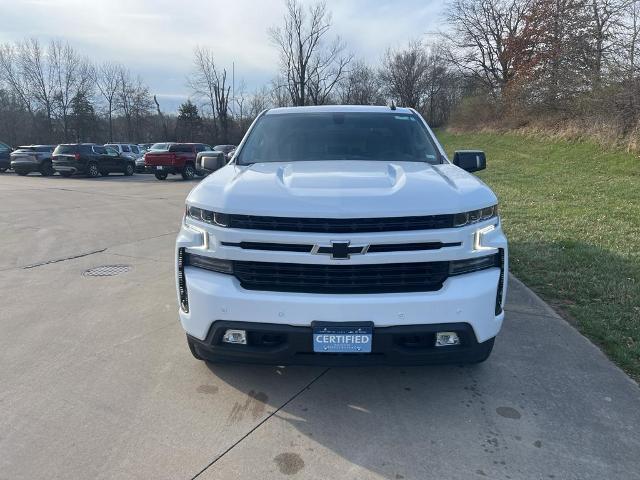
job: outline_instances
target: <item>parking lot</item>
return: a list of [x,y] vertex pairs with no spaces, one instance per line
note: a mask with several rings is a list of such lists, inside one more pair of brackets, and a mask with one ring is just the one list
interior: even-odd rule
[[[162,183],[149,175],[113,176],[98,179],[0,175],[0,293],[0,479],[73,478],[125,478],[216,479],[244,478],[459,479],[640,479],[640,389],[625,374],[607,360],[603,354],[516,280],[511,280],[506,321],[491,358],[482,365],[391,368],[341,368],[208,365],[191,358],[178,318],[173,275],[173,249],[187,193],[197,182],[183,182],[178,175]],[[116,276],[86,276],[84,271],[106,265],[124,266]]]

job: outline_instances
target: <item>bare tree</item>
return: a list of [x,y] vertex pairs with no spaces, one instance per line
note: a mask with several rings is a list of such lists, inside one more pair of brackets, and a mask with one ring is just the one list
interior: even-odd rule
[[459,95],[457,78],[455,78],[455,73],[451,71],[446,48],[443,44],[433,44],[427,50],[427,67],[425,73],[425,90],[426,100],[423,106],[423,111],[429,124],[436,126],[445,123],[448,118],[448,114]]
[[97,87],[100,94],[105,100],[108,120],[109,142],[113,142],[113,115],[115,108],[116,98],[120,85],[120,72],[123,68],[122,66],[111,62],[107,62],[102,64],[93,70],[94,78],[94,82]]
[[225,68],[220,75],[216,70],[214,88],[217,116],[222,130],[223,142],[228,142],[229,120],[229,105],[231,86],[227,84],[227,72]]
[[129,70],[123,67],[118,70],[118,82],[119,88],[116,99],[116,108],[123,114],[126,124],[126,134],[128,141],[139,136],[140,136],[141,124],[149,114],[152,107],[152,99],[148,88],[139,76],[134,78],[131,74]]
[[628,12],[629,4],[634,3],[627,0],[589,0],[586,6],[589,12],[591,29],[591,37],[589,57],[587,62],[592,74],[593,88],[599,88],[602,82],[603,71],[611,58],[610,57],[613,48],[619,45],[618,39],[622,33],[620,28],[623,23],[623,18]]
[[50,43],[48,57],[54,80],[54,102],[59,115],[62,120],[63,134],[65,141],[69,139],[69,125],[72,102],[76,97],[88,98],[91,87],[92,73],[88,62],[79,56],[69,44],[54,40]]
[[216,67],[212,50],[205,47],[197,47],[194,52],[194,69],[187,82],[195,97],[206,99],[207,105],[213,117],[217,119],[223,132],[223,141],[227,141],[229,122],[229,104],[231,87],[227,82],[227,73],[225,68],[220,72]]
[[347,66],[351,60],[351,56],[344,55],[344,44],[338,37],[327,46],[323,40],[331,26],[331,16],[324,2],[312,4],[307,10],[296,0],[286,0],[286,12],[283,26],[271,28],[269,34],[274,45],[279,49],[281,64],[281,73],[293,104],[299,106],[311,103],[318,104],[326,101],[335,87],[345,74]]
[[163,137],[164,139],[168,139],[169,135],[168,134],[168,128],[166,120],[161,110],[160,105],[157,99],[156,95],[153,95],[153,100],[156,107],[156,109],[157,115],[160,120],[162,127]]
[[626,77],[630,79],[638,77],[640,73],[640,66],[638,60],[638,51],[640,47],[640,0],[632,0],[627,6],[623,18],[625,19],[622,23],[621,53],[619,63]]
[[362,61],[358,61],[351,66],[347,74],[338,87],[338,99],[341,104],[372,105],[384,104],[384,98],[380,78],[374,68],[370,67]]
[[310,101],[315,105],[320,105],[328,103],[335,88],[344,77],[348,66],[352,60],[352,55],[346,56],[341,53],[345,50],[345,44],[337,37],[332,44],[325,50],[314,57],[311,65],[308,84],[308,96]]
[[18,68],[29,96],[31,97],[37,108],[41,109],[45,113],[47,134],[49,141],[53,139],[54,130],[53,118],[55,110],[55,104],[56,82],[54,71],[50,62],[48,61],[46,52],[37,39],[32,38],[17,44],[18,56]]
[[21,69],[20,51],[14,46],[10,44],[0,45],[0,82],[1,80],[32,116],[34,112],[34,100],[29,89],[24,73]]
[[213,57],[213,53],[211,49],[204,47],[197,47],[194,51],[194,69],[187,81],[188,85],[195,96],[206,99],[208,108],[213,118],[216,114],[216,103],[215,88],[217,75],[215,62]]
[[269,103],[275,107],[285,107],[291,105],[291,99],[287,82],[282,76],[278,76],[271,80],[270,87],[270,101]]
[[254,119],[264,110],[270,107],[270,93],[269,89],[265,85],[262,88],[256,89],[249,99],[248,110],[248,114],[249,118]]
[[244,130],[244,120],[246,112],[246,106],[248,99],[246,88],[246,84],[243,78],[239,83],[239,85],[235,91],[235,95],[233,99],[233,111],[234,117],[239,124],[241,130]]
[[387,95],[395,102],[403,106],[421,109],[426,98],[428,85],[428,74],[429,61],[427,53],[420,41],[411,41],[405,49],[397,50],[388,50],[384,57],[380,75]]
[[538,56],[537,72],[531,80],[529,86],[535,102],[541,104],[545,110],[558,111],[570,108],[571,101],[575,95],[587,90],[591,84],[587,62],[591,23],[590,17],[586,8],[586,0],[536,0],[531,7],[529,16],[537,26],[538,35],[535,46]]
[[[500,95],[515,75],[514,62],[523,55],[529,53],[527,46],[513,40],[521,34],[532,0],[452,0],[447,11],[447,18],[452,28],[452,32],[446,36],[453,46],[451,58],[462,71],[480,81],[493,93]],[[513,46],[518,46],[520,51],[514,51]]]

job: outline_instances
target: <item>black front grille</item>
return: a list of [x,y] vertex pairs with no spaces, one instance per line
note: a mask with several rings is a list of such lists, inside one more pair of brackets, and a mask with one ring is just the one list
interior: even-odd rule
[[435,262],[384,264],[368,265],[325,265],[234,261],[234,273],[244,289],[253,290],[313,293],[350,294],[407,292],[423,292],[439,290],[448,276],[449,262],[445,261]]
[[443,215],[375,218],[330,219],[314,218],[299,218],[277,217],[229,214],[224,216],[225,223],[229,228],[281,231],[327,233],[349,233],[427,230],[453,227],[453,215],[447,214]]

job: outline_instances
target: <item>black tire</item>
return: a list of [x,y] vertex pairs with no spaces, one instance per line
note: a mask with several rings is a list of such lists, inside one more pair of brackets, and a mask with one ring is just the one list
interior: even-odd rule
[[100,175],[100,171],[98,165],[94,162],[90,162],[87,166],[87,176],[90,178],[95,178],[99,176]]
[[17,175],[24,176],[28,175],[29,171],[27,170],[15,170],[15,172]]
[[205,359],[198,354],[196,348],[195,349],[195,344],[187,335],[187,341],[189,349],[191,352],[194,358],[198,360],[204,361]]
[[7,168],[3,167],[0,167],[0,173],[2,173],[6,172]]
[[187,163],[184,167],[182,173],[182,178],[185,180],[191,180],[195,177],[196,173],[196,171],[194,165],[190,163]]
[[166,179],[168,175],[167,173],[157,172],[155,174],[156,179],[161,180],[166,180]]
[[59,173],[62,177],[67,178],[71,177],[73,174],[72,172],[64,171],[63,171]]
[[135,165],[131,163],[127,163],[123,172],[125,176],[131,176],[134,174],[135,170]]
[[53,169],[51,161],[46,160],[48,161],[44,161],[40,167],[40,172],[42,176],[50,176],[54,175],[55,171]]

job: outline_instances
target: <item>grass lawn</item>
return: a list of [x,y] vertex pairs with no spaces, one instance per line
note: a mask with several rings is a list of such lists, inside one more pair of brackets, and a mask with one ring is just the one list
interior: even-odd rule
[[498,194],[503,225],[510,242],[510,270],[604,350],[613,360],[636,379],[640,381],[640,158],[631,154],[609,151],[590,143],[572,143],[505,134],[482,133],[474,134],[454,134],[440,130],[437,134],[452,159],[455,149],[483,149],[487,154],[487,170],[478,174]]

